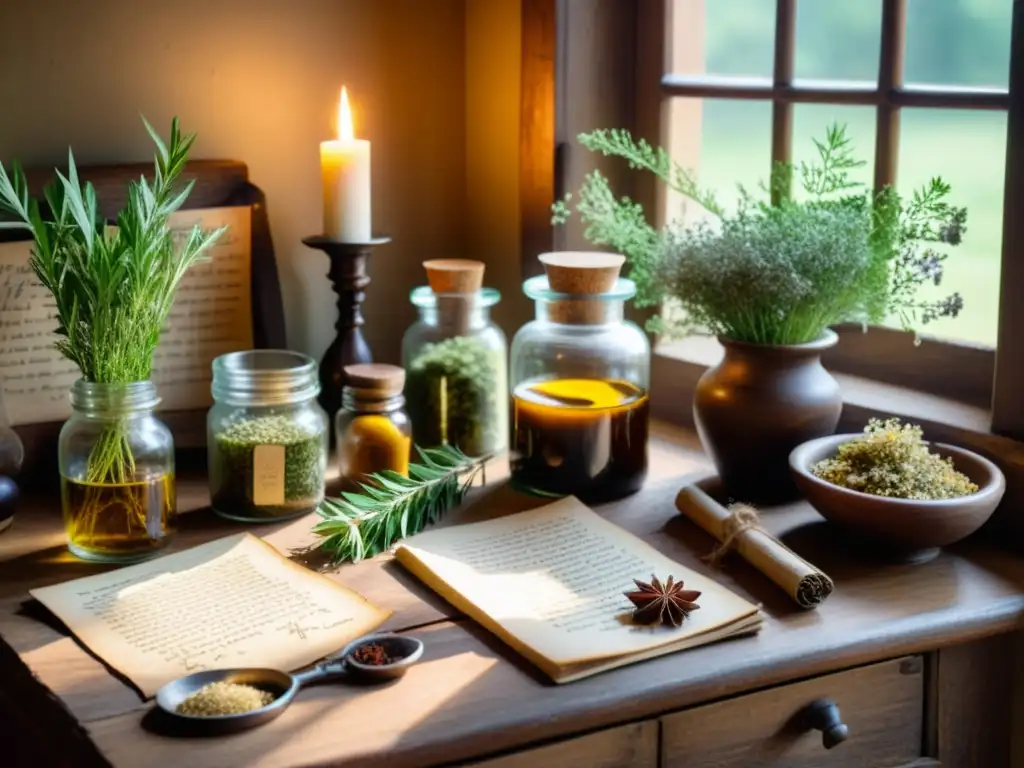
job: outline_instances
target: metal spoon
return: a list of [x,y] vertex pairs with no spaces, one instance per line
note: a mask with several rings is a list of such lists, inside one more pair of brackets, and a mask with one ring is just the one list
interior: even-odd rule
[[[174,728],[209,734],[224,734],[243,730],[266,723],[280,715],[288,706],[302,687],[334,678],[350,676],[356,680],[366,682],[385,682],[402,676],[423,655],[423,642],[416,638],[391,634],[379,634],[362,637],[350,643],[339,653],[307,669],[293,674],[269,668],[240,668],[202,671],[175,680],[161,687],[156,694],[156,704],[167,725]],[[274,700],[261,708],[238,714],[205,716],[182,714],[176,710],[184,700],[206,685],[219,681],[253,686],[274,694]],[[370,643],[380,643],[387,655],[397,660],[385,665],[366,665],[351,658],[359,648]]]

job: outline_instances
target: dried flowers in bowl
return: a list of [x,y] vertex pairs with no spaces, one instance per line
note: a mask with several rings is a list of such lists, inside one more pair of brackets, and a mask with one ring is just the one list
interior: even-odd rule
[[810,468],[816,477],[839,486],[871,495],[905,499],[930,500],[957,498],[978,492],[978,486],[954,466],[952,459],[930,451],[919,426],[901,423],[897,418],[887,420],[871,419],[863,434],[839,446],[835,456],[821,460]]
[[891,422],[871,422],[863,434],[842,434],[815,439],[798,446],[789,456],[790,471],[799,490],[821,515],[838,526],[854,540],[868,541],[871,554],[918,562],[936,556],[939,548],[967,537],[987,521],[1003,496],[1006,484],[1002,473],[993,462],[967,449],[951,445],[925,442],[918,427]]

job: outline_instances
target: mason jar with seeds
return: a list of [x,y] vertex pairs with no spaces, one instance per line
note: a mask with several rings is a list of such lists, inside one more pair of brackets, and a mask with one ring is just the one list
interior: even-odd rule
[[214,401],[207,418],[209,475],[211,502],[214,511],[223,517],[244,522],[274,521],[300,516],[315,510],[323,499],[328,452],[328,419],[316,399],[320,389],[316,362],[304,355],[286,350],[253,350],[222,355],[213,362],[212,392]]

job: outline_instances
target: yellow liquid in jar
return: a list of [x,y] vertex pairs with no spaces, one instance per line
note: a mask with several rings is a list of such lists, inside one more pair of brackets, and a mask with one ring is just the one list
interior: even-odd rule
[[168,474],[146,481],[118,484],[96,484],[61,478],[63,514],[69,549],[78,556],[89,560],[121,562],[144,559],[164,546],[173,530],[176,516],[176,495],[173,474]]

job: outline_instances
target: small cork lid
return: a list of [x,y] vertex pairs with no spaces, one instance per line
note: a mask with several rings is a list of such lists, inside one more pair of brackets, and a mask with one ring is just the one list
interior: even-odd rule
[[538,258],[543,265],[547,275],[550,288],[559,293],[582,295],[592,295],[604,293],[611,290],[614,286],[625,260],[624,255],[604,252],[579,252],[567,251],[541,254]]
[[405,378],[405,372],[403,368],[387,364],[370,364],[347,365],[344,369],[346,380],[344,386],[357,390],[361,393],[372,396],[388,397],[400,394],[404,388]]
[[429,285],[435,294],[462,293],[476,293],[482,287],[485,264],[479,261],[463,259],[437,259],[422,262],[427,274]]

